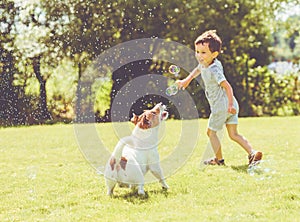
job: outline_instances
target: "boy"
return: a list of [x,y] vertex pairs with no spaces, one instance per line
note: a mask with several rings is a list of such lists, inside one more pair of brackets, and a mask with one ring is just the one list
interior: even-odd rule
[[230,138],[237,143],[248,153],[249,165],[253,165],[258,164],[262,157],[262,153],[254,150],[249,142],[241,135],[237,132],[238,114],[239,107],[237,101],[234,97],[232,87],[226,79],[223,72],[223,67],[221,63],[217,58],[217,57],[221,51],[222,42],[215,30],[209,30],[200,35],[195,41],[195,55],[199,64],[185,79],[176,81],[179,89],[185,89],[195,77],[201,74],[205,87],[205,93],[210,105],[211,112],[208,123],[207,134],[215,154],[215,158],[204,161],[204,164],[209,165],[225,165],[225,163],[222,155],[221,146],[219,139],[217,136],[216,132],[222,129],[225,123]]

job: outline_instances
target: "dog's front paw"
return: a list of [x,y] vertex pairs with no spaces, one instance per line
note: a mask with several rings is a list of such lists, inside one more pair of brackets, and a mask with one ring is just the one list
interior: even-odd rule
[[143,185],[139,185],[138,188],[138,195],[144,196],[145,194],[145,193]]
[[113,190],[108,190],[107,192],[107,196],[108,196],[112,197],[113,195]]
[[145,191],[143,190],[138,190],[138,195],[143,196],[145,196]]
[[169,189],[169,187],[167,183],[163,181],[161,184],[162,185],[162,189],[167,190]]

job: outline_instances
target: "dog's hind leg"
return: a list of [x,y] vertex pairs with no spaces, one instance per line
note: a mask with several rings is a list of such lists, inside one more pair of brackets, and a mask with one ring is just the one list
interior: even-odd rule
[[138,195],[145,195],[144,186],[145,185],[142,184],[138,185]]
[[113,191],[117,183],[115,180],[106,179],[107,193],[107,195],[111,196],[113,195]]

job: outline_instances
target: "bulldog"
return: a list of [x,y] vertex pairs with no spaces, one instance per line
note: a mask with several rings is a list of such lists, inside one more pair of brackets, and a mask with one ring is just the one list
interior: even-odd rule
[[166,106],[160,103],[150,110],[146,110],[139,116],[134,114],[130,121],[135,124],[135,126],[131,135],[123,138],[117,143],[111,156],[106,165],[104,174],[107,188],[107,194],[112,195],[116,184],[119,183],[119,186],[126,185],[129,187],[133,188],[137,187],[139,195],[145,195],[144,186],[144,176],[149,170],[158,179],[161,184],[163,189],[168,189],[169,187],[165,181],[160,164],[160,159],[158,151],[159,135],[159,128],[162,122],[168,118],[168,113],[166,110]]

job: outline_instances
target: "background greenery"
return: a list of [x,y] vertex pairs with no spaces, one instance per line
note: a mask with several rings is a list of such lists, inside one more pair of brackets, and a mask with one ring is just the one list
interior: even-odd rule
[[[157,0],[98,1],[94,0],[84,1],[75,0],[59,1],[42,1],[3,0],[0,4],[0,121],[1,125],[33,124],[47,122],[70,121],[74,118],[77,87],[83,73],[93,60],[103,52],[119,43],[139,38],[158,38],[175,41],[193,49],[193,41],[199,34],[208,29],[216,29],[223,40],[223,53],[220,58],[224,65],[226,76],[234,88],[235,94],[241,105],[241,116],[282,115],[299,115],[299,67],[284,76],[265,68],[271,61],[288,60],[299,65],[299,13],[282,18],[282,10],[288,12],[300,4],[298,0],[237,1],[229,0],[204,0],[200,2],[196,0],[185,1],[179,0],[161,2]],[[163,61],[140,61],[139,64],[134,63],[125,65],[114,73],[104,73],[107,77],[105,82],[98,82],[93,92],[95,114],[98,121],[110,121],[110,107],[116,91],[132,78],[149,73],[167,75],[168,64]],[[195,100],[200,117],[206,117],[210,111],[205,101],[202,89],[195,82],[188,88]],[[171,104],[170,111],[174,117],[179,118]],[[189,70],[183,70],[180,77],[187,75]],[[132,70],[127,67],[135,66],[137,70]],[[144,107],[133,107],[138,110]],[[117,73],[125,73],[122,77]],[[169,52],[177,56],[176,52]]]
[[[261,117],[259,118],[240,118],[239,131],[250,140],[253,145],[264,153],[264,160],[261,164],[261,171],[252,176],[247,173],[247,155],[240,147],[225,136],[223,140],[223,149],[227,167],[208,167],[203,171],[199,170],[199,163],[207,142],[205,131],[207,120],[198,120],[200,125],[200,134],[194,151],[183,167],[166,179],[171,189],[167,192],[163,192],[158,182],[145,185],[146,198],[139,198],[135,192],[117,187],[113,198],[106,196],[106,190],[103,175],[98,175],[84,159],[78,147],[72,124],[0,128],[0,149],[0,221],[143,221],[244,221],[297,221],[300,203],[300,185],[299,181],[300,173],[300,140],[299,136],[300,126],[300,117]],[[174,148],[174,138],[178,138],[182,124],[181,120],[166,120],[167,131],[158,148],[162,159]],[[110,123],[100,123],[95,125],[107,149],[113,149],[118,139],[114,132],[114,126]]]
[[[193,49],[193,41],[203,30],[216,29],[224,41],[224,53],[220,56],[228,79],[233,86],[241,106],[241,116],[299,115],[299,69],[295,68],[292,72],[282,75],[265,67],[272,61],[289,60],[299,65],[299,13],[285,18],[279,16],[282,10],[292,11],[298,0],[237,1],[229,0],[177,0],[169,1],[147,0],[107,1],[89,0],[85,1],[69,0],[54,1],[38,0],[1,0],[0,5],[0,86],[0,221],[175,221],[271,221],[294,221],[298,219],[300,201],[299,186],[299,131],[300,121],[298,116],[280,118],[280,117],[241,118],[239,129],[254,145],[264,153],[261,171],[249,175],[247,171],[247,157],[243,150],[226,138],[223,143],[227,167],[210,167],[201,172],[198,168],[200,158],[206,146],[205,129],[201,127],[198,143],[191,157],[184,166],[167,180],[171,188],[168,192],[162,192],[158,183],[146,184],[146,198],[141,198],[129,190],[117,188],[115,198],[107,198],[103,177],[97,174],[83,158],[77,143],[73,125],[46,125],[10,127],[5,126],[60,122],[71,122],[75,116],[75,102],[78,84],[87,68],[102,52],[120,43],[137,38],[159,38],[178,42]],[[109,121],[111,103],[117,90],[129,80],[143,74],[142,69],[147,73],[166,75],[169,64],[162,61],[141,61],[125,65],[115,73],[105,73],[106,78],[93,84],[94,110],[98,121]],[[176,142],[181,125],[181,120],[168,120],[166,124],[170,130],[159,148],[162,158],[166,157]],[[188,90],[196,99],[199,116],[204,117],[210,112],[201,88],[194,80]],[[95,126],[105,139],[104,143],[111,151],[118,140],[111,123],[100,123]],[[121,77],[117,75],[133,66],[137,68]],[[205,127],[208,120],[200,119],[200,125]],[[181,78],[191,70],[182,70]]]

